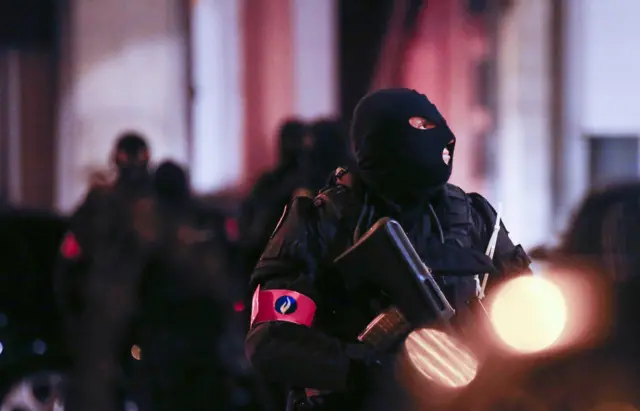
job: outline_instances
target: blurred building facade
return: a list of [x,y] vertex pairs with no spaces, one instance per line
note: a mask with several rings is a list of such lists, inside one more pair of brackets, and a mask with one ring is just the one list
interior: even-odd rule
[[[0,98],[9,101],[0,114],[2,194],[21,204],[70,210],[84,193],[90,171],[106,168],[110,147],[118,133],[133,128],[149,136],[155,159],[170,157],[189,165],[196,190],[209,192],[249,183],[275,160],[275,134],[280,121],[292,115],[310,119],[344,113],[344,38],[344,0],[113,0],[106,2],[63,0],[60,7],[60,34],[55,47],[44,50],[0,51]],[[640,5],[630,0],[504,0],[393,1],[369,87],[402,85],[427,93],[447,117],[459,140],[453,181],[466,189],[484,193],[494,204],[504,203],[503,215],[514,237],[527,246],[549,241],[588,187],[615,179],[637,176],[639,169],[640,106],[633,102],[639,88],[640,56],[632,51],[631,41],[640,30],[633,18]],[[405,24],[407,13],[413,16],[410,30]]]
[[549,241],[563,228],[577,203],[589,188],[616,181],[637,178],[640,170],[638,139],[640,135],[640,107],[632,101],[640,90],[640,84],[636,74],[640,68],[640,55],[632,49],[628,40],[640,36],[640,28],[632,18],[640,9],[640,3],[626,0],[599,1],[591,0],[535,1],[513,0],[500,19],[498,92],[499,96],[498,125],[499,171],[496,175],[492,200],[505,202],[505,217],[515,237],[528,246]]

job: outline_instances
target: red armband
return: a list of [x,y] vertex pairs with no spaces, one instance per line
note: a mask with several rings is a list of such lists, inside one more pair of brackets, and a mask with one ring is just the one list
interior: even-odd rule
[[256,324],[264,322],[281,321],[289,322],[310,327],[315,316],[316,308],[315,302],[310,298],[300,293],[289,290],[261,290],[259,285],[254,293],[252,302],[251,327]]
[[81,256],[82,252],[81,248],[75,236],[72,232],[68,232],[65,236],[61,245],[60,248],[61,255],[66,259],[71,260],[75,259]]

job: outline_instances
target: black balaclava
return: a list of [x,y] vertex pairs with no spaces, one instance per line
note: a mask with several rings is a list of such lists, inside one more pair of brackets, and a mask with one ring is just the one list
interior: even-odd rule
[[[455,141],[455,137],[437,108],[423,95],[414,90],[399,88],[380,90],[370,93],[361,100],[355,109],[351,130],[351,139],[359,171],[364,182],[384,198],[400,205],[420,202],[443,186],[451,176]],[[421,129],[413,127],[409,120],[414,117],[422,117],[430,123],[430,129]],[[446,147],[449,151],[451,158],[448,165],[443,162],[442,153]]]
[[304,123],[298,120],[288,120],[281,126],[279,134],[279,165],[282,167],[288,167],[297,165],[305,150],[305,138],[308,132],[307,127]]
[[117,141],[115,148],[114,161],[118,169],[118,184],[133,185],[148,181],[149,175],[148,167],[149,165],[149,149],[146,140],[140,135],[134,132],[129,132],[122,135]]

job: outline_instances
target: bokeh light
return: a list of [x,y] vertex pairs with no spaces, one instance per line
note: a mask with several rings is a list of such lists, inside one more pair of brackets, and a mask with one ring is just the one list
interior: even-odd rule
[[424,377],[440,386],[451,388],[457,388],[466,386],[475,378],[478,368],[478,362],[469,349],[450,336],[440,331],[432,329],[421,329],[413,332],[409,335],[405,343],[405,349],[411,365]]
[[542,277],[524,276],[512,280],[499,289],[490,309],[491,323],[496,333],[504,343],[513,349],[521,353],[532,353],[544,350],[552,346],[562,335],[566,325],[568,316],[567,303],[559,287]]
[[141,358],[141,348],[137,345],[133,345],[131,349],[131,353],[132,357],[136,360],[140,360]]

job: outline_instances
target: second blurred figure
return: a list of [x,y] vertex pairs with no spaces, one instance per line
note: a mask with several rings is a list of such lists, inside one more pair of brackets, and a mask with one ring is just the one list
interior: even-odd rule
[[242,246],[244,250],[245,272],[249,273],[259,258],[286,205],[295,197],[300,196],[314,197],[317,191],[325,185],[332,172],[338,167],[350,166],[351,162],[347,142],[346,133],[340,121],[331,119],[321,119],[308,125],[297,119],[291,119],[284,122],[279,131],[279,161],[275,168],[263,174],[255,184],[242,206],[240,224]]

